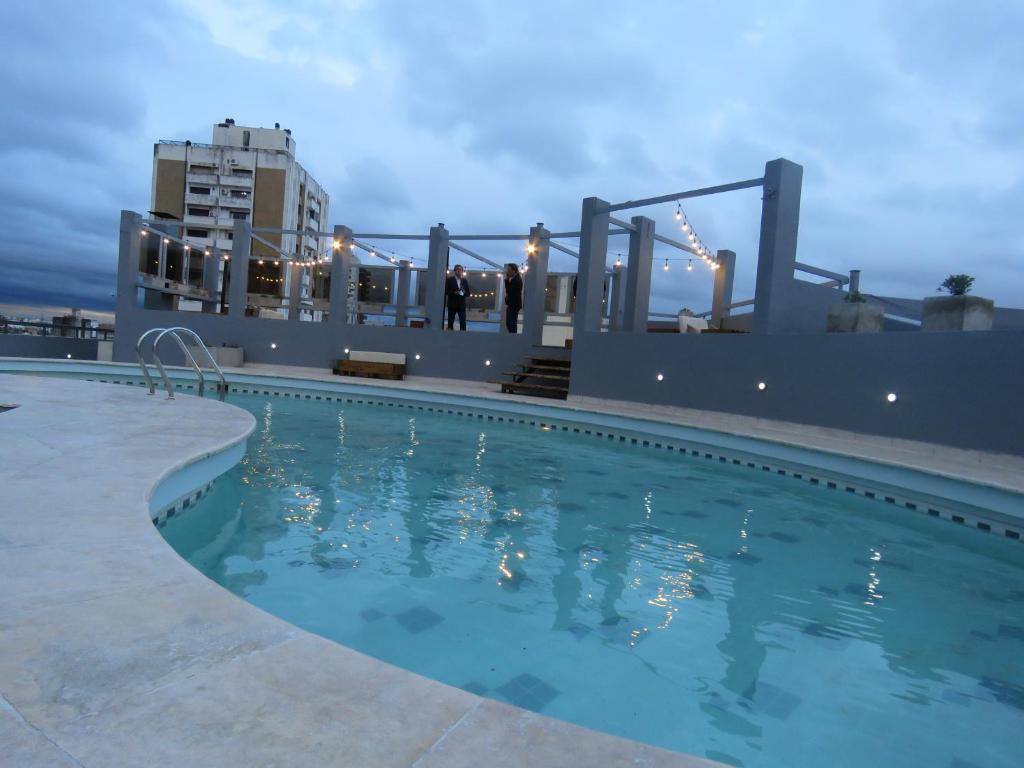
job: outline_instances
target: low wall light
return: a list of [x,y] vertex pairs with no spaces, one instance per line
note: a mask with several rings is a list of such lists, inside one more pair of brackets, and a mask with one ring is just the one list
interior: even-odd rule
[[344,354],[348,355],[350,351],[349,348],[344,348],[343,353],[344,351]]
[[897,401],[899,396],[894,392],[890,392],[886,395],[886,399],[888,403],[893,403]]
[[664,380],[664,376],[661,372],[656,375],[656,380],[660,382]]
[[72,355],[70,353],[66,355],[67,359],[71,359],[72,357]]
[[489,366],[491,365],[491,361],[488,359],[484,361],[485,366]]
[[276,349],[277,348],[277,344],[273,342],[270,345],[271,350],[272,349]]
[[758,390],[758,391],[762,391],[766,390],[767,384],[763,381],[759,381],[756,386]]
[[414,359],[416,360],[420,360],[421,359],[421,355],[417,353],[417,354],[414,355]]

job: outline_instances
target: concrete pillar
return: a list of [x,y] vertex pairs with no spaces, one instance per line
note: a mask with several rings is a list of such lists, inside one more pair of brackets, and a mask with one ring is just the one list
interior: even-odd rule
[[753,328],[754,333],[772,333],[781,327],[783,309],[792,285],[795,266],[803,167],[783,158],[767,162],[764,177],[762,211],[756,280]]
[[643,216],[635,216],[631,219],[634,229],[629,236],[629,251],[622,314],[622,331],[646,334],[648,327],[648,322],[653,255],[655,222],[651,219]]
[[[117,287],[116,306],[118,315],[124,317],[136,308],[137,285],[141,252],[142,215],[131,211],[122,210],[120,219],[119,250],[117,274]],[[155,237],[151,233],[148,237]]]
[[444,291],[448,264],[449,234],[442,222],[430,229],[428,264],[425,276],[426,280],[425,315],[428,329],[439,332],[443,329],[444,313]]
[[609,330],[616,331],[622,330],[623,320],[623,309],[625,270],[622,264],[618,263],[613,266],[613,272],[611,284],[610,298]]
[[523,335],[528,338],[531,344],[540,345],[542,341],[545,318],[545,291],[548,271],[550,232],[539,222],[536,226],[531,227],[527,250],[527,261],[529,268],[524,277],[524,293],[523,297],[524,307]]
[[218,313],[218,288],[220,263],[215,250],[212,246],[204,249],[202,273],[202,287],[208,292],[208,299],[202,302],[202,313],[213,314]]
[[558,295],[557,299],[556,312],[563,315],[570,313],[571,303],[572,277],[562,275],[558,281]]
[[293,258],[292,260],[283,262],[284,268],[288,271],[289,275],[288,310],[288,319],[291,321],[299,321],[301,312],[301,292],[303,267],[299,259]]
[[733,301],[733,288],[735,268],[735,253],[729,250],[718,250],[716,255],[719,266],[715,271],[713,293],[711,324],[713,328],[720,328],[722,319],[729,316],[731,312],[729,306]]
[[408,324],[408,309],[410,300],[411,278],[411,262],[407,260],[400,260],[398,271],[396,305],[395,325],[402,328]]
[[328,322],[334,325],[343,325],[349,322],[349,307],[348,296],[352,262],[352,230],[346,226],[335,225],[332,246],[332,256],[330,272],[331,278],[330,285]]
[[236,318],[244,317],[247,303],[249,262],[252,242],[251,233],[251,226],[247,221],[235,221],[233,230],[232,249],[230,264],[229,316]]
[[596,197],[583,199],[581,217],[581,232],[574,320],[574,339],[578,342],[585,332],[600,332],[602,324],[603,310],[602,306],[608,239],[609,214],[608,209],[609,203]]

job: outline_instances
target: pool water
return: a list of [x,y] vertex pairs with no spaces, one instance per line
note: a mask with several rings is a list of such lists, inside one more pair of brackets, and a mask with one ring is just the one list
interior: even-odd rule
[[394,408],[232,395],[258,418],[247,455],[200,503],[162,530],[171,545],[204,574],[250,602],[312,632],[445,683],[592,728],[743,766],[1021,766],[1024,760],[1024,561],[1022,545],[849,494],[705,459],[532,427]]

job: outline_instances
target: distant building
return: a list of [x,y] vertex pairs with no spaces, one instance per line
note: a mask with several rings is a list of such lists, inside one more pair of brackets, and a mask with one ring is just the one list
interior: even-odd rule
[[[329,197],[320,185],[295,159],[296,145],[289,129],[238,126],[232,118],[213,126],[213,140],[211,145],[186,141],[160,141],[154,145],[151,210],[154,216],[184,221],[184,237],[194,245],[230,252],[233,226],[236,220],[249,220],[253,226],[317,232],[328,224]],[[250,262],[250,292],[276,293],[285,286],[286,270],[273,262],[279,256],[264,244],[253,241],[252,255],[269,260],[260,265],[257,258]],[[318,240],[304,235],[263,234],[262,237],[288,253],[311,259],[318,255]]]

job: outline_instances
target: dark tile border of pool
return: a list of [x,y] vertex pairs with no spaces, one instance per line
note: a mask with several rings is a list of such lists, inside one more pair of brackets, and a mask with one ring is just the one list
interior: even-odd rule
[[[273,386],[250,386],[229,385],[229,393],[257,395],[337,403],[391,407],[457,416],[485,421],[516,424],[593,437],[633,446],[677,453],[690,458],[700,458],[782,476],[829,490],[850,493],[888,505],[1018,541],[1024,536],[1024,527],[1014,526],[997,517],[986,517],[984,513],[949,507],[929,500],[811,468],[741,453],[733,453],[695,443],[664,438],[657,439],[643,433],[581,425],[570,420],[546,419],[444,404],[432,405],[421,402],[375,396]],[[209,490],[209,485],[181,498],[159,510],[152,518],[155,525],[163,528],[170,519],[183,513]],[[91,378],[86,380],[104,383],[145,385],[141,380],[126,377],[122,379]],[[180,384],[183,390],[195,390],[194,384]]]

